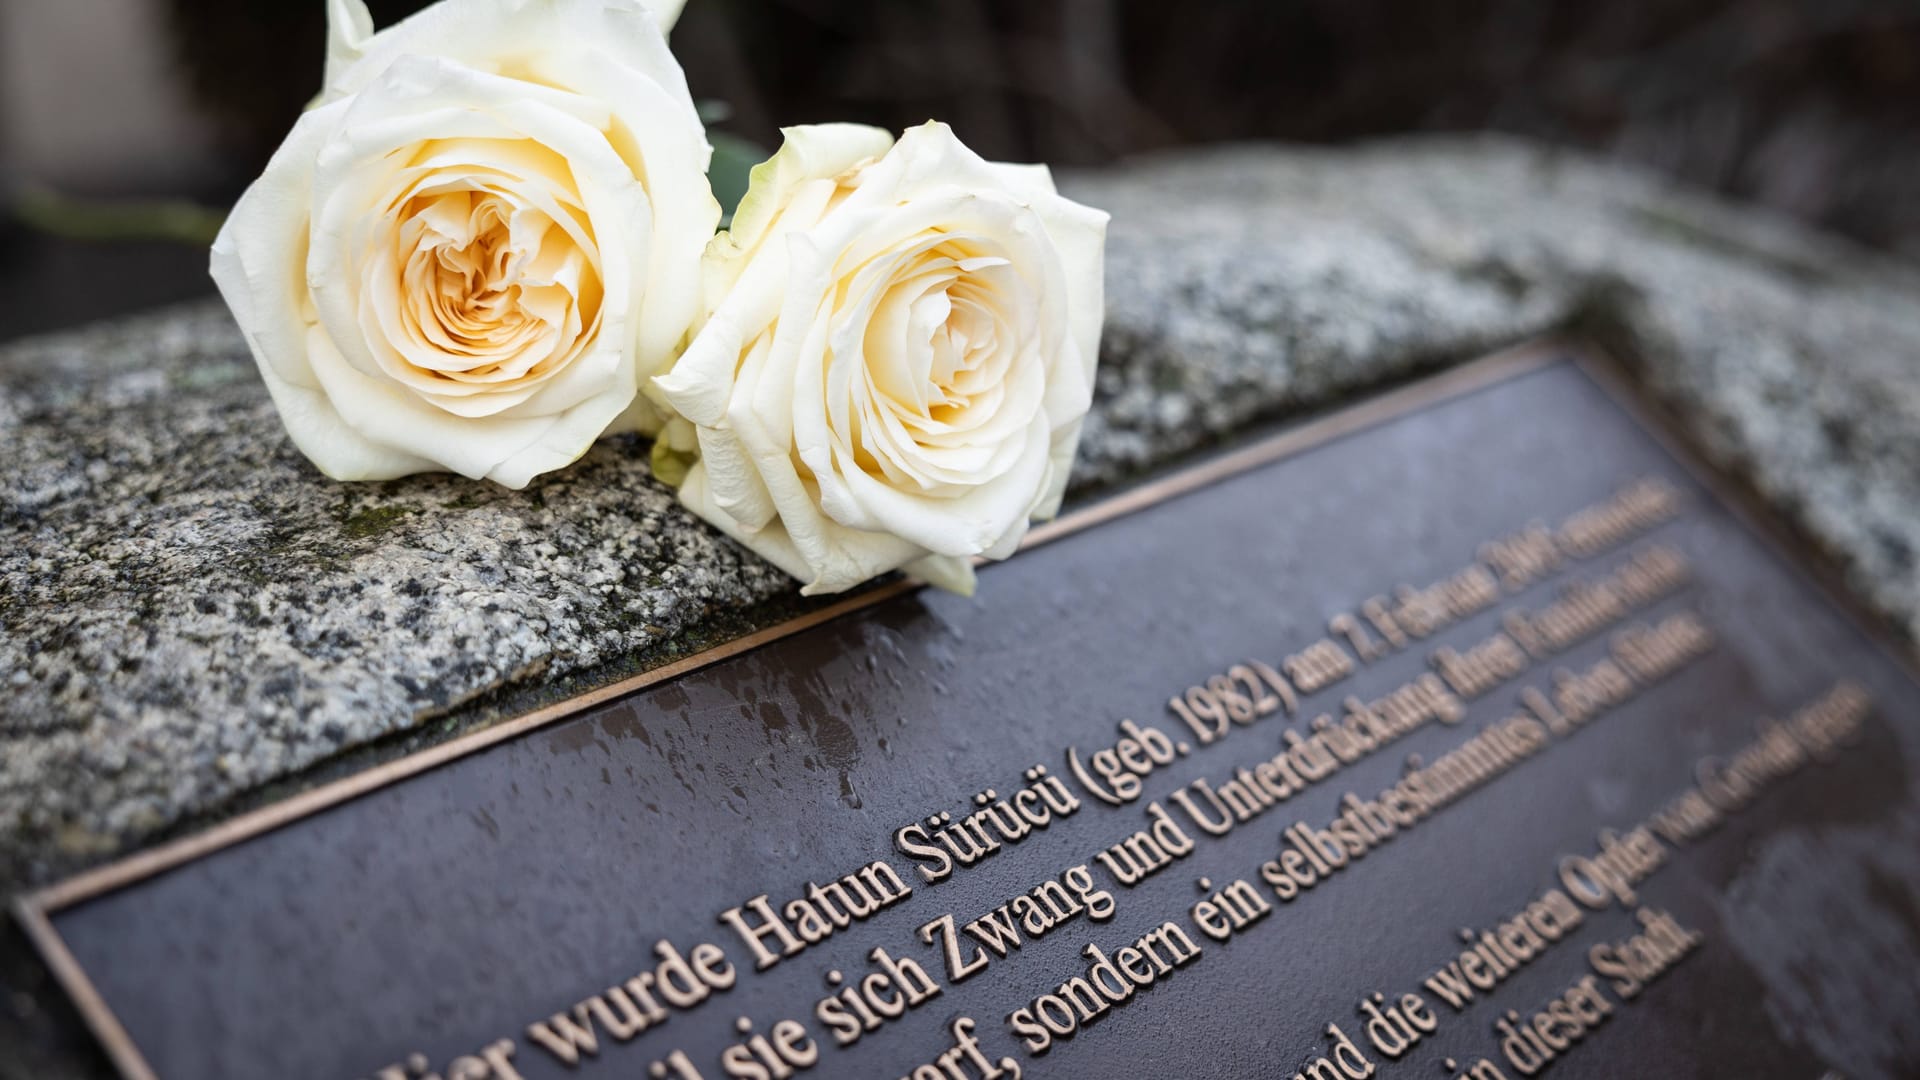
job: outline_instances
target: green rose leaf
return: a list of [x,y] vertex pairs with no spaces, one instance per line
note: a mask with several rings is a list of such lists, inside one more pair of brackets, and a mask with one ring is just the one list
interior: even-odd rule
[[710,131],[707,136],[713,152],[709,170],[709,179],[713,194],[723,211],[719,228],[726,229],[730,224],[735,210],[748,190],[751,170],[769,157],[768,151],[749,140],[727,133]]

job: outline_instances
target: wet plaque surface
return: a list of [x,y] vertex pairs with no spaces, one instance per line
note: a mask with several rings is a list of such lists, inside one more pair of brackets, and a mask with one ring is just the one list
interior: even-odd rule
[[1024,1077],[1896,1077],[1920,1075],[1920,696],[1907,673],[1700,482],[1579,362],[1537,359],[1469,370],[1113,502],[982,576],[977,598],[896,589],[872,604],[144,875],[122,871],[45,896],[26,916],[125,1069],[167,1078],[844,1078],[1002,1080]]

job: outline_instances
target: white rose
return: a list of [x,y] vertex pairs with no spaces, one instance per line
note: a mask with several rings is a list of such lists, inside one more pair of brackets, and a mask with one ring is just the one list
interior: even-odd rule
[[1031,518],[1051,517],[1059,506],[1091,393],[1103,313],[1103,251],[1107,215],[1059,197],[1045,167],[991,164],[964,147],[944,124],[927,124],[893,141],[885,131],[851,124],[790,128],[779,154],[757,168],[730,232],[716,237],[705,258],[709,318],[656,391],[696,428],[700,455],[679,492],[684,505],[804,582],[807,594],[834,593],[900,566],[958,592],[972,589],[972,557],[1005,558],[1017,547]]
[[[577,459],[633,402],[642,380],[665,368],[699,312],[698,267],[719,215],[705,177],[709,151],[691,98],[656,17],[638,0],[446,0],[376,35],[362,0],[329,0],[331,32],[325,89],[236,208],[212,249],[212,273],[246,336],[295,445],[330,477],[361,481],[445,469],[515,487]],[[654,8],[671,19],[679,3]]]

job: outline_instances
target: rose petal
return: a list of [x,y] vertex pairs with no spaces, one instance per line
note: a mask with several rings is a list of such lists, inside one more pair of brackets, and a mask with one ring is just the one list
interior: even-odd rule
[[541,0],[444,0],[369,36],[373,24],[362,0],[329,0],[330,42],[325,100],[332,101],[361,91],[399,57],[436,56],[511,74],[507,69],[530,54],[526,43],[539,42],[542,50],[561,52],[582,48],[599,48],[621,63],[643,70],[659,70],[691,104],[678,64],[661,64],[666,30],[670,30],[686,0]]

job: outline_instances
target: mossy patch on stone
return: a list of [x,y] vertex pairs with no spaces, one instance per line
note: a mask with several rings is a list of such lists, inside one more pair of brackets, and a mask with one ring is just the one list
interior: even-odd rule
[[369,539],[385,534],[415,512],[412,507],[388,506],[361,510],[342,519],[341,530],[349,537],[355,539]]

